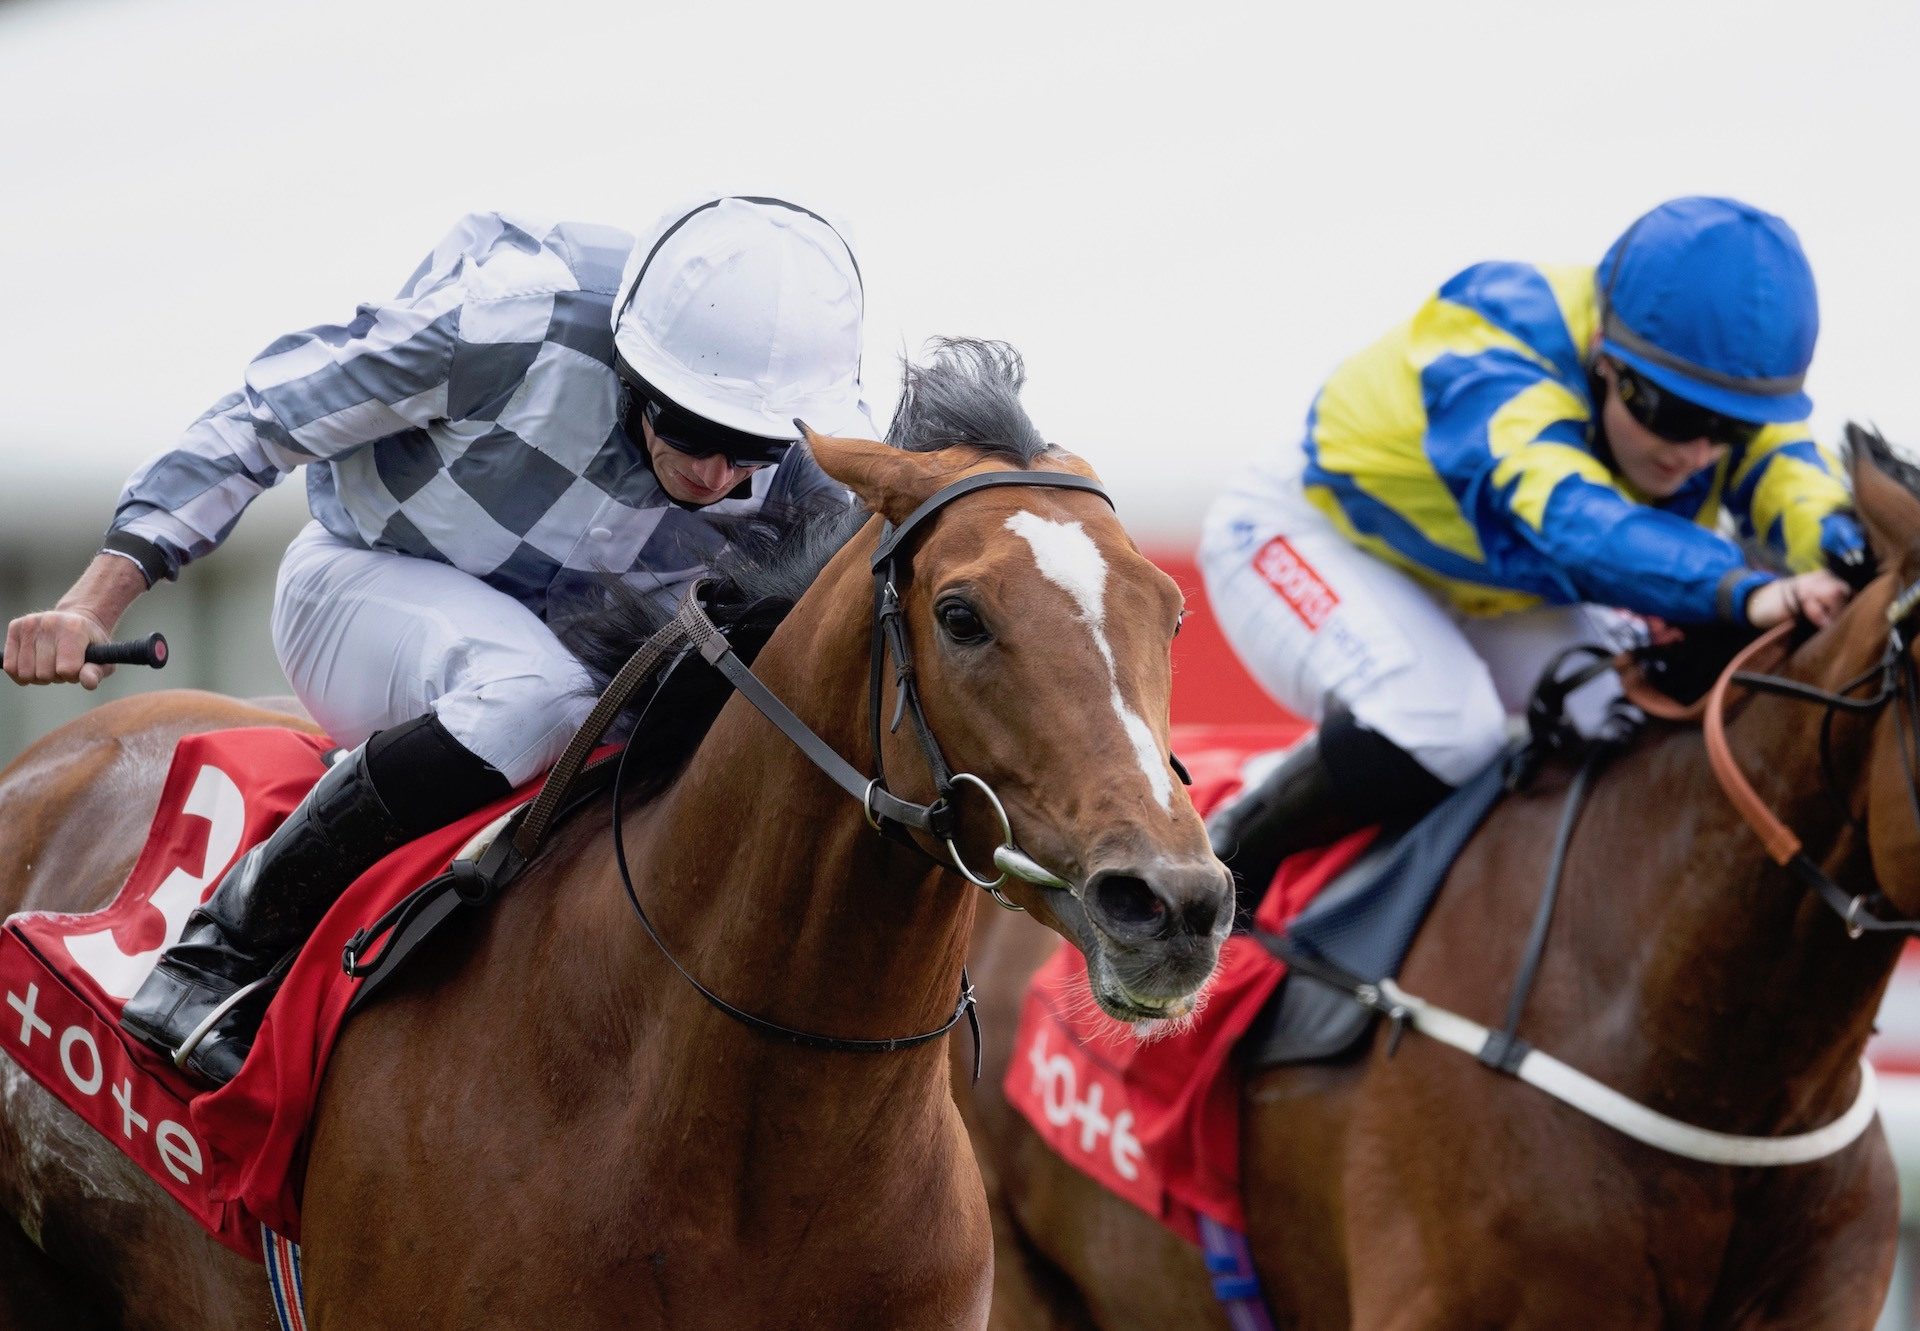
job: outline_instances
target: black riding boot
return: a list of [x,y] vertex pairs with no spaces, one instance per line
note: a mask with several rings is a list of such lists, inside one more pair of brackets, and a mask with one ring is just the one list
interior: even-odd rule
[[506,779],[457,743],[431,715],[379,734],[334,765],[272,834],[232,867],[122,1012],[121,1025],[144,1043],[172,1056],[211,1018],[213,1023],[186,1056],[182,1066],[218,1086],[238,1073],[284,967],[343,890],[365,870],[406,841],[436,829],[508,792]]
[[1207,824],[1213,851],[1235,875],[1237,925],[1247,925],[1285,858],[1300,851],[1325,845],[1373,823],[1407,821],[1437,804],[1451,789],[1395,744],[1361,725],[1339,703],[1330,701],[1321,727],[1292,747],[1266,779],[1214,814]]
[[278,977],[278,964],[302,943],[337,896],[357,875],[406,840],[366,775],[364,747],[337,762],[270,836],[241,859],[189,919],[180,941],[168,949],[121,1015],[122,1026],[150,1046],[172,1055],[224,1004],[233,1002],[188,1054],[183,1066],[217,1085],[237,1074]]

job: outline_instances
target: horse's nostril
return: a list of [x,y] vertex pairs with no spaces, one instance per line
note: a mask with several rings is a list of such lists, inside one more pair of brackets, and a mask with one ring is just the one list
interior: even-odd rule
[[1127,875],[1111,875],[1101,878],[1096,889],[1097,903],[1102,913],[1112,922],[1119,925],[1138,928],[1157,925],[1166,913],[1165,904],[1143,879]]
[[1221,903],[1213,897],[1202,897],[1194,900],[1187,905],[1183,913],[1183,920],[1188,931],[1197,936],[1210,935],[1221,913]]

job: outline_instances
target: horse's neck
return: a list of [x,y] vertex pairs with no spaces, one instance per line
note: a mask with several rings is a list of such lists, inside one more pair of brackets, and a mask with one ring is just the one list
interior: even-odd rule
[[[842,1037],[887,1039],[939,1027],[955,1010],[973,904],[922,855],[880,837],[866,824],[859,804],[834,785],[774,726],[737,695],[726,706],[680,778],[651,806],[628,815],[626,824],[634,884],[673,956],[695,977],[734,1006],[788,1027]],[[814,1094],[852,1112],[864,1096],[895,1102],[913,1080],[925,1095],[945,1097],[944,1043],[936,1040],[911,1051],[848,1056],[784,1044],[720,1014],[665,964],[636,921],[612,919],[635,1004],[748,1051],[731,1062],[743,1078],[776,1079],[783,1101],[802,1104]],[[829,745],[864,773],[874,771],[866,718],[869,586],[860,552],[871,543],[859,537],[829,567],[759,656],[754,672]],[[716,1066],[729,1065],[724,1051],[710,1045],[690,1055]],[[721,1099],[755,1088],[715,1084]]]
[[[1829,907],[1764,855],[1759,839],[1734,810],[1713,775],[1698,738],[1670,736],[1611,788],[1619,813],[1611,822],[1652,847],[1653,872],[1640,878],[1647,895],[1620,915],[1641,936],[1623,941],[1634,960],[1628,988],[1637,998],[1636,1020],[1651,1037],[1668,1084],[1697,1085],[1703,1098],[1734,1111],[1802,1119],[1847,1090],[1899,948],[1885,938],[1850,939]],[[1738,764],[1772,811],[1802,838],[1807,854],[1852,895],[1873,890],[1865,847],[1826,793],[1819,751],[1820,707],[1760,695],[1729,723],[1729,739]],[[1843,720],[1835,734],[1834,762],[1841,773],[1863,770],[1869,726]]]

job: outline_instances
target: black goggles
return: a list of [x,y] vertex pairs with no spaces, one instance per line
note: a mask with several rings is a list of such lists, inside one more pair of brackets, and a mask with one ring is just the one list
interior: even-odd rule
[[[644,381],[625,381],[630,410],[643,417],[655,436],[675,451],[697,459],[720,455],[737,467],[757,467],[776,464],[783,459],[794,441],[764,437],[727,428],[685,411],[653,391]],[[636,439],[640,438],[639,422],[630,420],[628,434]]]
[[1764,424],[1739,420],[1708,409],[1672,393],[1622,363],[1612,362],[1616,372],[1617,392],[1628,413],[1637,423],[1665,441],[1682,444],[1703,438],[1741,448],[1751,444],[1764,428]]

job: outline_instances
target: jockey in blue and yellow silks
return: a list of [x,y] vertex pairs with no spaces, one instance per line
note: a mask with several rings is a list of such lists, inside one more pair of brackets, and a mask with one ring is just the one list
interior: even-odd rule
[[[1269,693],[1322,728],[1216,826],[1216,849],[1257,878],[1270,856],[1247,854],[1253,841],[1282,849],[1339,831],[1355,818],[1421,807],[1486,764],[1544,665],[1563,647],[1617,630],[1620,609],[1680,624],[1725,621],[1768,625],[1797,612],[1824,623],[1851,591],[1828,567],[1861,568],[1864,545],[1836,459],[1811,438],[1804,381],[1819,327],[1813,276],[1794,234],[1781,219],[1730,199],[1686,198],[1663,204],[1632,225],[1595,268],[1483,262],[1451,278],[1412,318],[1338,367],[1313,401],[1303,442],[1261,456],[1210,509],[1200,557],[1211,600],[1231,643]],[[1751,565],[1742,546],[1719,530],[1724,513],[1748,546],[1763,546],[1786,572]],[[1609,699],[1584,697],[1574,719],[1591,727]]]
[[[1592,437],[1594,390],[1588,356],[1598,321],[1597,270],[1492,262],[1473,266],[1451,280],[1410,320],[1336,370],[1313,404],[1306,441],[1305,496],[1353,542],[1408,571],[1469,614],[1496,614],[1546,603],[1606,603],[1684,623],[1726,618],[1769,575],[1747,567],[1737,547],[1715,533],[1722,509],[1734,515],[1743,536],[1761,536],[1794,572],[1821,567],[1826,550],[1858,547],[1860,538],[1834,458],[1813,441],[1804,420],[1764,426],[1748,443],[1731,444],[1668,497],[1649,496],[1613,468],[1604,436]],[[1687,526],[1653,518],[1656,513],[1683,517]]]

